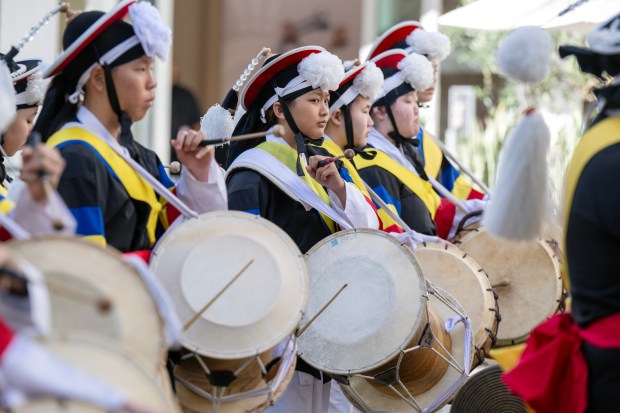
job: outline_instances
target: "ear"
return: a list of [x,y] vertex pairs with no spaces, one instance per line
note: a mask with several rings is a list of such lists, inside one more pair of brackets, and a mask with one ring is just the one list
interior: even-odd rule
[[286,121],[286,120],[282,106],[280,102],[278,101],[277,101],[272,106],[274,114],[278,120]]
[[377,121],[383,121],[387,119],[388,118],[387,113],[385,106],[376,106],[371,109],[372,120]]
[[97,92],[103,92],[106,86],[104,69],[100,65],[96,65],[91,72],[88,82]]
[[344,115],[342,111],[338,109],[331,115],[330,122],[331,122],[336,126],[340,127],[343,123],[344,119]]

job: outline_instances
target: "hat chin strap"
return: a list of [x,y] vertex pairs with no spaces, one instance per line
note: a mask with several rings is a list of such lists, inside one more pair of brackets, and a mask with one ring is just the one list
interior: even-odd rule
[[352,119],[349,106],[348,105],[344,105],[340,107],[343,115],[345,124],[345,131],[346,139],[347,143],[345,149],[349,148],[354,149],[355,148],[354,137],[354,133],[352,123]]
[[281,106],[286,120],[294,134],[298,155],[296,163],[297,176],[304,176],[304,171],[300,159],[302,155],[306,161],[306,155],[305,142],[304,136],[301,132],[297,126],[293,117],[286,103],[281,96],[278,96],[278,100]]
[[120,144],[129,150],[129,155],[141,164],[144,164],[139,153],[136,148],[131,130],[132,121],[130,116],[122,110],[119,103],[112,76],[112,70],[108,64],[104,64],[103,66],[106,82],[106,89],[108,96],[109,102],[114,112],[117,116],[121,127],[120,134]]

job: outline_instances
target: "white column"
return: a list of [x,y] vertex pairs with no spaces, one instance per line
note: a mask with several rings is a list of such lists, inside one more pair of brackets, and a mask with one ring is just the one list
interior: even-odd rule
[[371,46],[376,37],[377,15],[376,17],[377,0],[362,0],[361,24],[360,37],[360,49],[358,57],[363,62],[365,61]]
[[[426,109],[421,110],[420,114],[425,119],[425,127],[432,133],[438,135],[440,133],[441,101],[441,76],[439,76],[437,82],[435,93],[432,101],[429,103],[430,107]],[[422,0],[421,3],[420,22],[425,29],[429,31],[437,31],[438,27],[437,19],[443,7],[443,0]]]

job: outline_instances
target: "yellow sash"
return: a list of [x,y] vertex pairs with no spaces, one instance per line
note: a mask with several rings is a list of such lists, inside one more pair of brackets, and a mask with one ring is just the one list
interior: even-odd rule
[[408,169],[401,165],[383,152],[374,149],[366,151],[372,153],[376,152],[376,157],[370,161],[359,156],[355,158],[355,164],[359,170],[373,166],[377,166],[387,171],[396,177],[402,182],[415,194],[424,202],[430,212],[433,219],[441,201],[440,198],[434,190],[429,182],[422,179]]
[[[132,199],[146,203],[150,206],[149,216],[147,222],[147,230],[151,247],[155,243],[156,239],[155,233],[159,216],[165,218],[165,201],[159,199],[152,187],[125,162],[106,142],[89,132],[79,127],[70,127],[57,132],[48,140],[47,145],[52,147],[56,147],[66,142],[75,141],[86,143],[94,149],[114,172]],[[163,222],[166,223],[164,218]]]
[[432,177],[437,178],[442,164],[443,156],[441,149],[435,142],[428,134],[424,129],[423,134],[422,143],[424,158],[424,168],[427,174]]
[[[568,228],[568,221],[575,190],[584,168],[593,157],[605,148],[620,142],[620,118],[615,117],[613,118],[608,118],[598,123],[586,132],[575,148],[569,164],[566,176],[566,187],[564,199],[564,241],[563,250],[566,251],[566,236]],[[569,281],[567,263],[566,258],[562,264],[564,268],[562,274],[564,279],[565,287],[569,290]]]
[[[272,155],[291,170],[297,173],[296,165],[298,154],[296,150],[287,145],[275,142],[264,142],[256,146]],[[329,196],[324,188],[316,181],[309,176],[305,168],[306,164],[302,161],[302,167],[304,174],[301,178],[325,203],[331,206]],[[332,233],[336,231],[335,223],[325,215],[321,214],[322,218]]]

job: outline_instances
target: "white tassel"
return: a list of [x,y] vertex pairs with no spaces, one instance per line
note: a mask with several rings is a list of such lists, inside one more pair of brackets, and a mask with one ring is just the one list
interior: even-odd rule
[[549,33],[538,27],[521,27],[508,34],[501,44],[496,54],[496,59],[498,67],[501,73],[513,79],[536,84],[542,82],[548,72],[553,50],[553,41]]
[[383,73],[381,71],[373,61],[366,63],[366,67],[354,79],[352,87],[361,95],[367,97],[372,101],[378,98],[381,94],[384,81]]
[[11,78],[9,70],[4,60],[0,60],[0,133],[4,133],[13,122],[16,112],[15,90]]
[[547,153],[550,141],[550,135],[549,130],[541,114],[537,111],[529,111],[509,133],[502,150],[497,179],[493,189],[493,194],[485,211],[482,224],[493,235],[510,240],[519,241],[531,240],[540,236],[542,224],[546,215],[547,199]]
[[413,31],[406,39],[407,44],[408,44],[413,52],[428,56],[428,59],[440,61],[444,60],[451,53],[451,45],[449,37],[442,33],[438,32],[429,32],[423,29],[419,28]]
[[398,68],[406,81],[408,83],[415,89],[419,91],[425,90],[433,85],[434,70],[430,61],[425,56],[415,53],[411,53],[401,60],[398,64]]
[[172,33],[170,28],[165,25],[158,10],[151,4],[145,1],[141,1],[129,7],[129,12],[133,28],[136,35],[140,41],[146,54],[150,57],[158,56],[162,61],[166,61],[168,57],[172,41]]
[[343,79],[345,75],[343,63],[338,57],[326,51],[318,53],[314,53],[303,59],[298,65],[298,72],[300,76],[310,84],[314,88],[320,88],[325,92],[332,90],[336,90]]
[[221,139],[226,140],[231,139],[234,128],[234,123],[230,112],[218,104],[214,104],[201,119],[201,129],[207,139]]

